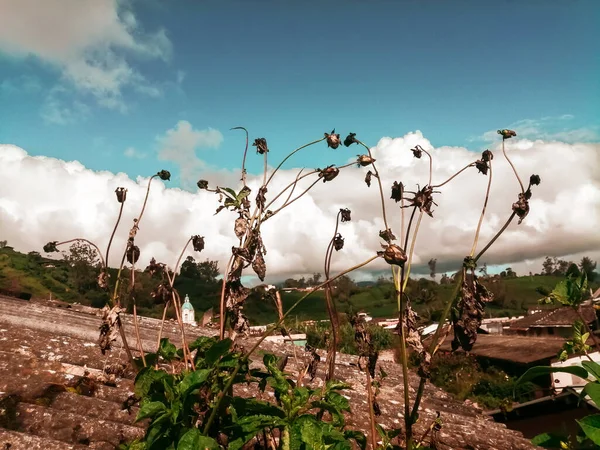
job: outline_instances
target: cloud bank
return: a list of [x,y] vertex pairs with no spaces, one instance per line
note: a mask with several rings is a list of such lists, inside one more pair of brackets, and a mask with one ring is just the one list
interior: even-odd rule
[[[168,60],[172,51],[172,45],[163,28],[149,33],[141,26],[131,8],[131,2],[123,0],[23,0],[18,1],[0,0],[0,52],[19,58],[33,57],[59,71],[62,83],[58,86],[72,88],[76,91],[91,96],[101,106],[122,111],[128,109],[123,97],[123,89],[129,88],[146,95],[155,96],[160,95],[160,90],[131,65],[130,58]],[[61,91],[51,90],[42,110],[42,115],[47,121],[61,124],[69,123],[77,112],[72,113]]]
[[[133,218],[139,213],[147,185],[148,178],[130,179],[125,173],[95,172],[75,161],[69,162],[47,157],[33,157],[17,146],[3,145],[0,150],[0,236],[20,251],[40,250],[47,241],[86,237],[105,247],[119,210],[114,189],[121,185],[129,190],[123,218],[115,239],[110,264],[117,265]],[[547,255],[576,258],[587,255],[600,260],[600,144],[582,143],[574,144],[513,139],[507,142],[507,150],[524,181],[533,173],[540,175],[542,184],[534,187],[530,213],[520,226],[515,220],[481,261],[493,265],[509,265],[520,274],[541,271],[541,259]],[[292,275],[322,272],[324,254],[335,225],[335,216],[340,208],[351,208],[352,222],[341,224],[339,230],[345,239],[345,248],[333,256],[332,271],[337,272],[367,259],[380,249],[379,230],[384,229],[376,179],[368,189],[363,180],[368,168],[348,167],[331,183],[318,182],[313,190],[263,225],[263,236],[267,250],[267,281],[277,281]],[[235,214],[227,211],[213,215],[218,205],[216,196],[205,191],[191,192],[168,187],[168,182],[153,180],[149,200],[136,241],[141,250],[140,267],[145,266],[152,257],[173,266],[185,242],[193,234],[205,235],[206,247],[202,254],[188,253],[198,259],[208,258],[218,260],[222,270],[236,241],[233,229]],[[426,263],[431,258],[437,258],[439,271],[456,270],[464,256],[469,253],[483,202],[488,179],[472,167],[441,188],[434,198],[440,206],[434,207],[433,218],[423,215],[414,258],[417,271],[427,274]],[[428,180],[428,159],[415,159],[409,149],[419,144],[433,155],[433,184],[438,184],[481,155],[459,147],[434,147],[418,131],[399,138],[382,138],[372,150],[382,177],[389,223],[396,235],[400,235],[401,214],[397,204],[389,199],[392,181],[402,181],[410,191],[419,183],[422,187]],[[511,214],[511,204],[516,200],[519,186],[498,145],[493,150],[493,182],[478,249],[488,242]],[[268,200],[296,177],[297,168],[279,171],[269,188]],[[204,173],[212,186],[234,186],[239,181],[239,173]],[[218,135],[198,135],[190,126],[189,135],[196,141],[201,138],[217,143]],[[346,152],[350,162],[360,150],[358,146],[334,150]],[[373,271],[387,269],[385,262],[379,260],[368,268]],[[249,175],[250,185],[256,193],[260,177]],[[273,164],[285,156],[270,152]],[[186,126],[179,126],[167,139]],[[321,143],[322,151],[333,151]],[[363,271],[358,278],[369,278]]]

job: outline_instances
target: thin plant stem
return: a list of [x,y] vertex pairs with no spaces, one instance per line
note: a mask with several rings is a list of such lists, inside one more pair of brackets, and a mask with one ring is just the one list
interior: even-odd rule
[[[379,173],[374,162],[371,163],[371,164],[375,173],[378,183],[380,194],[382,210],[382,214],[385,228],[387,231],[389,228],[387,220],[385,204],[385,196],[384,198],[382,183],[380,178]],[[367,150],[370,158],[373,159],[372,154],[370,148],[361,141],[359,140],[355,140],[360,144]]]
[[[317,179],[307,188],[300,194],[293,199],[293,200],[289,201],[274,211],[273,212],[269,217],[272,217],[286,207],[290,205],[302,197],[320,181],[320,179]],[[263,223],[266,220],[268,219],[263,219]]]
[[275,169],[271,174],[265,184],[265,186],[269,184],[275,174],[288,159],[296,153],[301,150],[305,148],[323,141],[327,138],[326,137],[325,135],[324,137],[306,144],[299,147],[286,156]]
[[403,294],[405,287],[405,275],[406,277],[405,268],[401,266],[400,271],[400,289],[397,290],[398,302],[401,305],[399,313],[399,325],[401,336],[400,343],[402,359],[403,384],[404,400],[404,411],[405,427],[407,446],[408,450],[412,450],[412,424],[410,412],[410,401],[408,369],[408,355],[406,345],[406,332],[404,324],[404,318],[406,314],[406,306]]
[[135,266],[136,265],[132,264],[130,278],[131,276],[131,283],[130,290],[132,294],[131,299],[132,297],[133,303],[133,315],[134,329],[136,336],[138,347],[144,367],[147,367],[146,361],[141,339],[139,330],[139,326],[137,314],[136,301],[135,295],[133,295],[135,284]]
[[506,159],[509,163],[518,181],[521,188],[521,191],[524,195],[525,191],[524,186],[517,172],[515,167],[510,159],[506,153],[505,148],[505,140],[503,137],[502,144],[502,150],[504,155]]
[[167,301],[164,308],[163,307],[163,312],[157,340],[157,352],[156,350],[157,354],[160,348],[160,343],[162,336],[164,325],[166,319],[166,315],[167,311],[170,301]]
[[419,229],[423,216],[423,212],[421,211],[418,218],[414,233],[413,234],[408,258],[406,268],[406,272],[404,277],[403,286],[403,290],[405,290],[409,277],[410,273],[413,254]]
[[225,300],[225,296],[226,286],[228,274],[230,270],[233,259],[233,255],[229,258],[223,278],[223,281],[220,302],[220,340],[224,340],[225,328],[226,315]]
[[373,398],[371,378],[368,366],[368,364],[366,368],[367,390],[369,407],[370,429],[370,436],[372,448],[374,450],[377,448],[376,427],[375,416],[373,408]]
[[479,220],[475,235],[474,242],[470,254],[471,258],[474,255],[477,245],[481,227],[484,217],[489,198],[489,196],[492,180],[492,168],[491,161],[489,161],[489,178],[486,193],[486,195],[482,211]]
[[448,179],[442,183],[436,185],[430,186],[433,188],[438,188],[443,186],[449,182],[464,171],[474,165],[474,163],[470,163],[462,169],[453,175]]
[[267,330],[244,356],[240,358],[232,374],[229,378],[224,388],[218,395],[214,406],[203,430],[203,434],[207,435],[217,415],[226,392],[229,392],[233,384],[235,378],[241,367],[249,358],[265,339],[276,329],[281,326],[281,324],[300,303],[317,290],[325,286],[329,281],[333,281],[353,271],[362,268],[381,256],[375,255],[367,260],[340,273],[330,280],[324,282],[312,289],[295,302],[276,323],[267,329]]
[[[335,372],[335,364],[337,348],[339,340],[339,326],[336,308],[332,296],[331,287],[331,283],[327,283],[325,286],[325,292],[326,302],[332,328],[332,341],[328,356],[328,371],[326,377],[327,381],[332,380]],[[331,262],[334,246],[334,241],[339,229],[339,222],[341,211],[336,215],[336,224],[333,236],[327,248],[324,267],[324,273],[327,281],[329,279]]]
[[493,244],[497,239],[505,230],[507,228],[514,218],[516,214],[514,211],[510,216],[507,221],[503,226],[497,233],[490,241],[477,255],[474,259],[474,262],[477,262],[480,258]]
[[106,264],[110,263],[109,262],[109,253],[111,246],[112,242],[121,219],[124,206],[124,202],[121,202],[118,217],[117,219],[110,238],[107,246],[105,260]]
[[131,352],[131,350],[127,341],[126,335],[124,329],[124,328],[121,320],[119,316],[118,323],[118,327],[121,338],[126,352],[132,368],[135,372],[136,368],[135,361]]
[[247,186],[247,173],[245,167],[245,165],[247,154],[249,142],[249,136],[248,131],[246,128],[242,127],[234,127],[229,130],[236,130],[240,129],[245,131],[246,137],[246,141],[244,153],[242,163],[242,182],[244,186]]

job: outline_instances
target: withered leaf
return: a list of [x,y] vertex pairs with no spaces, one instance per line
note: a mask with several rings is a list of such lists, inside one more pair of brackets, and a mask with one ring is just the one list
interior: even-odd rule
[[388,230],[380,230],[379,235],[380,238],[389,243],[392,241],[397,239],[395,235],[393,233],[391,229],[386,229]]
[[346,222],[351,221],[351,210],[346,208],[341,208],[343,209],[340,209],[341,222]]
[[266,265],[262,252],[258,251],[252,263],[252,267],[254,271],[262,282],[264,280],[266,273]]
[[139,247],[130,242],[130,243],[127,248],[126,252],[126,256],[127,260],[130,264],[135,264],[139,260],[140,252],[140,251]]
[[391,199],[395,200],[396,203],[402,200],[404,193],[404,186],[402,182],[400,182],[394,181],[394,182],[391,189]]
[[347,137],[345,138],[344,143],[345,146],[348,147],[352,144],[354,143],[358,144],[358,142],[355,137],[356,135],[356,133],[349,133]]
[[245,235],[247,230],[248,224],[248,220],[240,215],[241,216],[236,219],[234,226],[234,231],[236,236],[240,239]]
[[337,251],[341,250],[344,246],[344,239],[339,232],[333,239],[333,245],[335,250]]

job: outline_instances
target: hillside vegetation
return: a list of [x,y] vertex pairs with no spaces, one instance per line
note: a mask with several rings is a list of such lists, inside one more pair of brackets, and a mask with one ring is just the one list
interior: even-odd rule
[[[64,254],[63,259],[48,259],[35,252],[27,254],[18,252],[9,247],[0,248],[0,289],[31,293],[34,298],[50,298],[102,307],[106,300],[106,294],[96,286],[97,269],[88,263],[93,260],[93,255],[85,254],[84,249],[74,248]],[[485,308],[488,317],[524,314],[528,307],[536,305],[544,290],[551,290],[565,275],[506,276],[482,277],[484,283],[494,294],[494,301]],[[392,283],[383,279],[369,286],[360,286],[343,276],[336,285],[336,301],[339,312],[364,311],[377,318],[395,317],[397,309]],[[219,271],[215,261],[197,262],[189,258],[184,263],[180,274],[176,280],[176,286],[182,297],[188,293],[198,315],[212,307],[218,312],[221,284],[218,279]],[[443,305],[450,297],[453,289],[452,284],[441,284],[431,279],[422,278],[418,280],[409,280],[408,292],[415,309],[424,321],[436,320]],[[135,293],[140,314],[157,317],[162,314],[162,305],[155,304],[151,293],[160,280],[154,279],[147,273],[140,271],[136,276]],[[275,305],[259,296],[251,296],[245,306],[245,312],[253,325],[272,323],[277,317]],[[293,319],[302,320],[323,320],[328,318],[323,291],[317,291],[297,307]],[[287,309],[305,293],[303,291],[282,292],[283,309]],[[126,304],[131,293],[129,286],[124,286],[121,295]],[[118,275],[113,268],[110,273],[113,280]],[[595,282],[591,284],[595,290],[599,284]],[[125,280],[128,272],[124,268]]]

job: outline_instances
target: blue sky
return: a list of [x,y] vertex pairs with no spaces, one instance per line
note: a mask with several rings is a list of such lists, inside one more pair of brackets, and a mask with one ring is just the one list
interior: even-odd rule
[[[600,118],[599,1],[558,1],[308,1],[261,1],[150,1],[104,2],[118,14],[115,24],[125,23],[130,36],[117,39],[113,27],[93,36],[66,35],[64,42],[51,45],[56,28],[30,35],[21,30],[0,32],[0,142],[19,145],[30,153],[77,161],[94,170],[124,171],[132,177],[151,174],[164,167],[173,171],[175,186],[179,185],[182,160],[158,160],[158,153],[165,145],[165,136],[181,121],[189,122],[190,130],[218,130],[224,138],[207,140],[205,135],[186,143],[204,163],[190,168],[192,177],[202,177],[204,171],[239,168],[244,134],[228,130],[235,125],[249,128],[251,138],[266,137],[275,160],[299,145],[318,138],[335,127],[343,136],[351,131],[372,146],[383,136],[400,136],[418,129],[436,146],[466,146],[476,151],[486,146],[485,132],[514,124],[529,125],[532,138],[572,132],[581,140],[597,141]],[[299,154],[291,165],[315,167],[342,162],[356,153],[353,148],[324,152],[322,148]],[[16,6],[4,19],[26,28],[38,25],[25,6]],[[66,8],[54,18],[57,29],[71,30]],[[81,58],[99,71],[84,72],[77,58]],[[97,86],[95,82],[106,82],[106,75],[115,76],[116,84]],[[74,16],[83,25],[99,16]],[[250,171],[260,170],[260,162],[252,161]],[[69,1],[51,0],[59,9]]]

